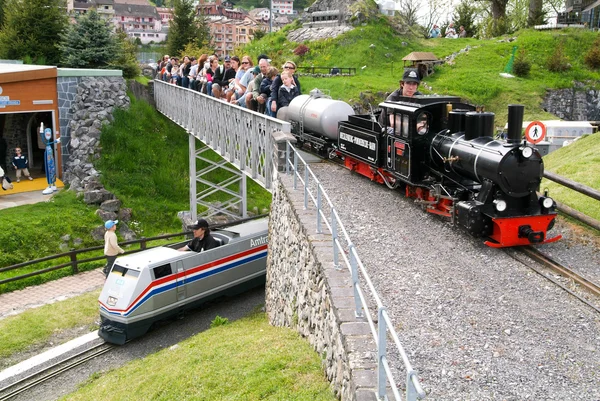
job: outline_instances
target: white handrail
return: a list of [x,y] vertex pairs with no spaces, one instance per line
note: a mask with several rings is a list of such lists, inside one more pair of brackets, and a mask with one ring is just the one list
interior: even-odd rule
[[[304,209],[308,208],[310,199],[312,203],[317,209],[317,232],[321,232],[321,223],[324,223],[333,237],[333,257],[336,268],[340,268],[339,262],[340,256],[345,266],[349,269],[352,275],[356,308],[355,312],[357,316],[365,316],[377,347],[377,358],[378,362],[377,375],[377,393],[378,399],[383,400],[386,396],[386,388],[389,383],[396,400],[402,400],[387,359],[387,332],[391,336],[406,368],[406,401],[412,401],[424,399],[426,395],[419,381],[417,373],[413,368],[395,330],[390,317],[377,292],[332,202],[316,176],[294,146],[288,141],[286,147],[286,174],[293,174],[293,189],[298,190],[298,181],[302,184],[304,195]],[[370,312],[366,299],[359,280],[359,271],[377,306],[378,321],[376,327]],[[331,220],[328,219],[323,207],[322,198],[331,210]],[[347,248],[349,257],[347,257],[346,252],[340,252],[344,245],[340,238],[344,240]],[[303,177],[299,171],[299,162],[304,170]],[[311,177],[315,181],[312,190],[309,181]]]

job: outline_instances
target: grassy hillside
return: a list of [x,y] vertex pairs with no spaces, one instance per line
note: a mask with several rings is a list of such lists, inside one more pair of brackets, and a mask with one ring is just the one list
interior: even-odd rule
[[[569,145],[551,153],[544,158],[546,171],[547,170],[600,191],[600,175],[598,171],[600,164],[600,132],[582,138]],[[551,196],[555,199],[600,221],[600,202],[549,180],[544,179],[541,186],[542,190],[548,188]]]
[[[482,105],[497,114],[497,126],[503,126],[506,121],[506,105],[513,103],[524,104],[526,108],[525,120],[546,119],[552,117],[542,110],[540,105],[546,89],[571,87],[574,80],[597,86],[600,79],[600,72],[589,70],[583,63],[583,57],[598,35],[593,31],[573,30],[547,31],[523,30],[514,35],[516,41],[508,42],[508,37],[487,40],[469,39],[423,39],[411,36],[399,36],[383,16],[365,26],[361,26],[339,37],[316,42],[304,43],[310,49],[304,56],[297,56],[293,53],[300,43],[287,42],[286,33],[300,25],[286,27],[281,31],[267,36],[246,46],[243,53],[255,56],[264,52],[272,58],[275,66],[280,67],[287,58],[301,66],[344,67],[357,67],[357,76],[324,78],[302,77],[301,84],[305,92],[315,87],[329,90],[332,97],[351,102],[358,101],[361,92],[381,93],[375,103],[383,99],[383,93],[396,89],[403,70],[402,58],[414,51],[432,51],[440,60],[458,52],[453,63],[447,63],[437,68],[434,74],[424,79],[425,83],[432,87],[431,91],[421,87],[422,92],[457,95],[472,103]],[[527,78],[504,78],[499,75],[510,59],[514,46],[524,49],[533,68]],[[552,73],[546,67],[546,62],[559,43],[563,43],[563,48],[572,68],[563,73]]]

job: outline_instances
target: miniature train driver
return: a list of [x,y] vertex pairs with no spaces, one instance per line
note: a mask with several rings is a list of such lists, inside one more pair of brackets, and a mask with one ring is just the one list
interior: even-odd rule
[[200,219],[193,225],[187,227],[192,229],[194,237],[192,240],[182,247],[177,250],[180,251],[191,251],[200,252],[204,250],[208,250],[216,247],[217,245],[216,241],[210,233],[208,222],[204,219]]
[[399,101],[401,96],[407,97],[411,97],[415,95],[420,95],[422,94],[418,91],[418,87],[420,83],[419,72],[415,69],[410,68],[405,70],[401,81],[400,82],[400,88],[391,93],[386,99],[386,101]]
[[[386,99],[386,102],[393,102],[400,101],[402,97],[411,97],[422,94],[417,90],[420,83],[420,77],[418,71],[412,68],[409,68],[404,71],[402,79],[400,81],[400,88],[391,93]],[[394,115],[390,113],[388,119],[387,131],[389,135],[394,134],[394,126],[397,134],[399,134],[401,128],[400,121],[394,121]],[[383,126],[386,120],[385,115],[386,115],[385,110],[381,114],[379,122]]]

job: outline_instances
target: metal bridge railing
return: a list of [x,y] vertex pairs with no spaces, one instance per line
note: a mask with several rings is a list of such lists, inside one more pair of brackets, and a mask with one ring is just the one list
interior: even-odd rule
[[[197,193],[196,182],[205,183],[201,176],[203,171],[196,172],[196,159],[201,159],[202,150],[196,152],[194,137],[200,141],[238,169],[241,173],[240,191],[245,191],[245,177],[248,176],[270,191],[272,190],[273,168],[273,146],[272,133],[277,131],[290,134],[291,127],[290,123],[228,103],[195,91],[158,80],[154,80],[154,91],[157,110],[183,128],[190,134],[190,177],[197,177],[190,184],[190,207],[193,221],[196,219],[196,205],[207,206],[203,192]],[[232,191],[228,186],[235,182],[230,180],[214,187],[216,189],[232,195]],[[235,196],[235,200],[225,203],[230,206],[240,203],[246,196],[245,192]],[[218,162],[205,170],[209,172],[217,168],[223,168],[222,163]],[[229,214],[227,210],[218,210],[218,212]],[[208,195],[216,191],[208,191]]]
[[[351,272],[354,291],[355,305],[355,312],[357,316],[366,318],[377,347],[377,397],[381,400],[386,399],[386,385],[389,384],[396,400],[402,400],[389,364],[387,354],[388,349],[387,342],[389,333],[401,357],[406,369],[406,401],[412,401],[425,398],[425,393],[421,386],[416,372],[413,368],[395,330],[387,310],[383,305],[367,273],[355,247],[348,235],[334,206],[321,184],[306,162],[291,143],[287,141],[286,148],[286,173],[294,175],[293,185],[296,190],[299,182],[302,184],[304,193],[304,209],[309,208],[309,199],[317,209],[317,232],[321,234],[323,222],[333,237],[333,257],[336,268],[340,269],[340,256],[344,265]],[[365,283],[377,307],[377,324],[374,323],[360,280]],[[329,209],[329,215],[327,215],[325,208]]]

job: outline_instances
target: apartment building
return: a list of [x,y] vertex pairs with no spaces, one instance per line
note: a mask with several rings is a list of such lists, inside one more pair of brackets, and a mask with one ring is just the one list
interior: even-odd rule
[[113,22],[116,27],[125,31],[131,38],[139,38],[142,44],[146,44],[152,42],[161,42],[166,40],[167,31],[163,29],[161,18],[155,6],[151,4],[146,0],[114,0],[114,17]]
[[248,43],[253,39],[254,33],[258,30],[267,30],[266,25],[248,17],[243,20],[232,20],[225,17],[218,17],[209,19],[208,24],[216,55],[222,56],[233,53],[235,47]]
[[272,8],[274,13],[286,15],[290,15],[294,13],[293,10],[293,0],[272,0]]

